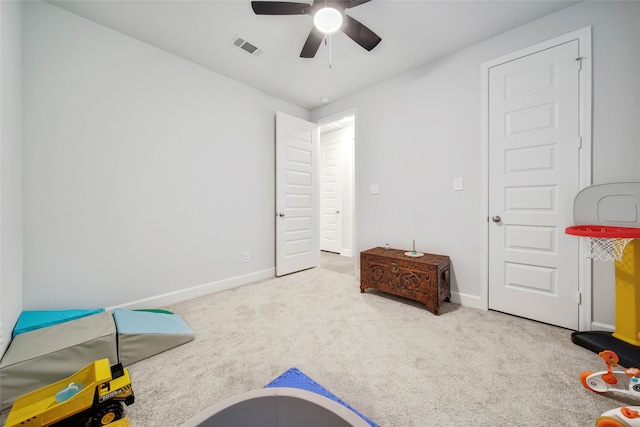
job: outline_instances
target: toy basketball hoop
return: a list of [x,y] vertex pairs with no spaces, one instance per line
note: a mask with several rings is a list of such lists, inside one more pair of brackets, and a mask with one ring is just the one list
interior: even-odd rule
[[640,239],[640,228],[634,228],[592,225],[580,225],[567,227],[565,231],[568,234],[578,236],[585,237],[587,245],[585,256],[596,260],[605,261],[621,261],[624,249],[629,242],[634,239]]
[[621,365],[627,367],[640,367],[640,270],[640,181],[593,185],[582,189],[576,196],[574,202],[574,224],[581,224],[566,228],[566,234],[585,238],[586,248],[585,255],[590,258],[614,263],[616,304],[615,315],[615,332],[591,330],[573,332],[570,337],[574,343],[597,353],[607,350],[614,351],[619,357]]

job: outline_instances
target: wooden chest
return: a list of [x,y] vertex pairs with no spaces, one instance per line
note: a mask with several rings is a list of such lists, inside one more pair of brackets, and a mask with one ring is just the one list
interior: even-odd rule
[[429,254],[417,258],[405,255],[406,250],[388,249],[377,247],[360,253],[361,280],[360,289],[363,293],[366,289],[374,288],[388,293],[424,303],[428,309],[437,315],[442,301],[450,299],[450,261],[448,256]]

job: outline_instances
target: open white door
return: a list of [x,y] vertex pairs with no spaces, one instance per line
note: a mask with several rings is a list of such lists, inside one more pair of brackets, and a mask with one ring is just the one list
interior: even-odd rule
[[316,124],[277,111],[276,119],[276,277],[318,266],[317,189],[317,148],[318,132]]

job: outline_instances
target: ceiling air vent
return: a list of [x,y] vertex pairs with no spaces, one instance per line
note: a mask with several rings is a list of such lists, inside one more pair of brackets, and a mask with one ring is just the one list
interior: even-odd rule
[[235,46],[239,48],[253,56],[257,57],[261,55],[263,51],[254,45],[248,42],[239,36],[235,36],[231,43]]

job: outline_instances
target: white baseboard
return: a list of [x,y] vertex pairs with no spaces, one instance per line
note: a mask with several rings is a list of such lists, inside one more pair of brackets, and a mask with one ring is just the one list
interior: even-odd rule
[[[258,281],[275,277],[275,268],[270,268],[265,270],[226,279],[181,290],[130,302],[106,308],[106,310],[112,310],[116,308],[135,309],[151,309],[163,307],[172,304],[233,288]],[[483,309],[480,297],[451,291],[451,302],[472,308]],[[598,330],[606,330],[615,331],[614,327],[610,325],[594,322],[591,329]]]
[[[451,291],[451,302],[463,305],[463,306],[480,309],[484,309],[481,303],[480,297],[476,296],[458,293]],[[609,324],[597,322],[592,322],[590,331],[598,331],[615,332],[615,326]]]
[[117,308],[132,309],[151,309],[163,307],[171,304],[195,298],[233,288],[261,280],[275,277],[275,268],[270,268],[265,270],[226,279],[181,290],[159,295],[106,308],[106,310],[112,310]]
[[615,327],[616,326],[597,322],[592,322],[591,325],[591,330],[594,331],[600,331],[615,332]]
[[451,299],[450,297],[451,302],[459,304],[468,307],[482,309],[482,306],[480,297],[456,292],[452,291],[451,294]]

